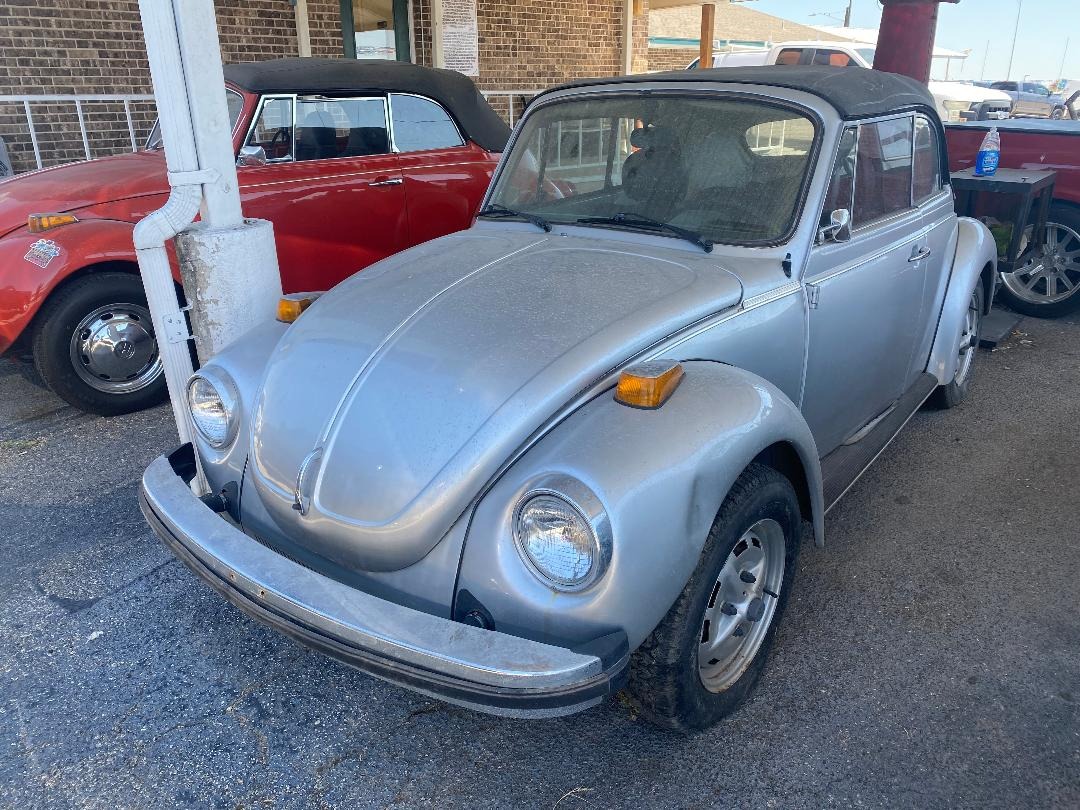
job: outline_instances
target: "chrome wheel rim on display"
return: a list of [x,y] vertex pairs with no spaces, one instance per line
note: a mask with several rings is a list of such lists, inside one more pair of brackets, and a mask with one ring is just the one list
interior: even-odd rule
[[1010,292],[1020,299],[1035,304],[1053,304],[1068,298],[1080,291],[1080,234],[1062,224],[1048,223],[1046,233],[1046,238],[1043,250],[1022,266],[1011,273],[1002,273],[1002,281]]
[[155,381],[162,372],[162,366],[152,328],[150,314],[145,307],[129,303],[109,305],[97,308],[85,316],[75,328],[70,341],[70,359],[79,378],[96,390],[112,394],[123,394],[141,390]]
[[725,561],[711,591],[702,621],[698,650],[698,672],[703,685],[711,692],[722,692],[737,681],[753,660],[763,644],[775,614],[784,580],[786,553],[786,544],[783,529],[774,519],[764,519],[754,524],[742,535]]

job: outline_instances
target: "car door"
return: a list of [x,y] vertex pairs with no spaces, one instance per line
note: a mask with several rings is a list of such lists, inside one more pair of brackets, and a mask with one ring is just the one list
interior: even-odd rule
[[431,99],[413,94],[391,93],[389,97],[392,138],[404,183],[409,229],[408,242],[410,246],[456,231],[468,228],[472,223],[493,171],[493,162],[489,153],[465,139],[453,119],[441,105]]
[[288,292],[328,289],[350,275],[408,246],[408,225],[403,178],[390,144],[387,101],[384,96],[329,97],[284,95],[264,97],[245,144],[265,149],[265,165],[241,165],[237,171],[246,215],[271,220],[274,228],[283,287]]
[[837,238],[820,240],[812,250],[805,276],[808,300],[808,347],[802,409],[824,456],[890,407],[906,390],[922,312],[924,231],[911,199],[913,115],[870,121],[847,129],[842,138],[824,208],[823,223],[827,225],[834,210],[850,211],[851,229]]
[[917,323],[917,339],[909,367],[908,378],[909,386],[926,369],[955,254],[958,227],[953,198],[947,175],[947,156],[944,151],[944,134],[928,116],[917,115],[915,119],[913,198],[921,224],[919,250],[924,255],[916,264],[923,276],[922,310]]
[[1053,107],[1050,92],[1045,86],[1034,84],[1028,85],[1031,95],[1034,114],[1043,117],[1050,118]]

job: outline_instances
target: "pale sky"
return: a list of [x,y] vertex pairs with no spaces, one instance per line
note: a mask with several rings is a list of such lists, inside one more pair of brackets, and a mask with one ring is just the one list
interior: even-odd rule
[[[1071,38],[1065,63],[1064,78],[1080,80],[1080,2],[1076,0],[962,0],[958,5],[942,3],[939,18],[937,45],[956,50],[971,49],[971,55],[964,63],[953,62],[951,78],[982,79],[985,57],[985,80],[1000,80],[1006,77],[1018,9],[1022,6],[1012,78],[1021,79],[1028,74],[1032,79],[1056,80],[1066,53],[1067,38]],[[842,24],[846,0],[753,0],[748,7],[806,24],[829,26]],[[881,8],[878,0],[853,0],[853,26],[876,28],[880,22]],[[834,15],[835,19],[825,16],[810,16],[815,13]]]

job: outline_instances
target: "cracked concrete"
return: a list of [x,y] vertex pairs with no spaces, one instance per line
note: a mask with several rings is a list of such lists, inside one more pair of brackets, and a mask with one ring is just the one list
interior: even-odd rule
[[503,720],[445,706],[372,679],[297,646],[239,614],[191,575],[152,538],[136,505],[136,483],[146,462],[176,441],[167,408],[108,420],[77,413],[40,388],[28,366],[0,360],[0,806],[45,808],[576,807],[1080,807],[1080,547],[1076,516],[1080,485],[1080,324],[1026,320],[1022,332],[992,355],[981,353],[971,401],[955,412],[922,412],[829,517],[827,549],[804,548],[790,606],[762,682],[747,706],[716,729],[691,738],[651,730],[617,699],[582,715],[540,723]]

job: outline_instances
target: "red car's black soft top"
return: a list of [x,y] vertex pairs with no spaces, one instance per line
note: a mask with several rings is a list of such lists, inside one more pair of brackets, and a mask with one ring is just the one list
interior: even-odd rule
[[510,135],[510,128],[489,105],[469,78],[455,71],[429,68],[408,63],[384,60],[325,59],[319,58],[286,58],[275,60],[225,65],[224,76],[230,83],[254,93],[317,93],[331,95],[362,92],[406,92],[429,97],[445,107],[468,138],[488,151],[502,152]]

